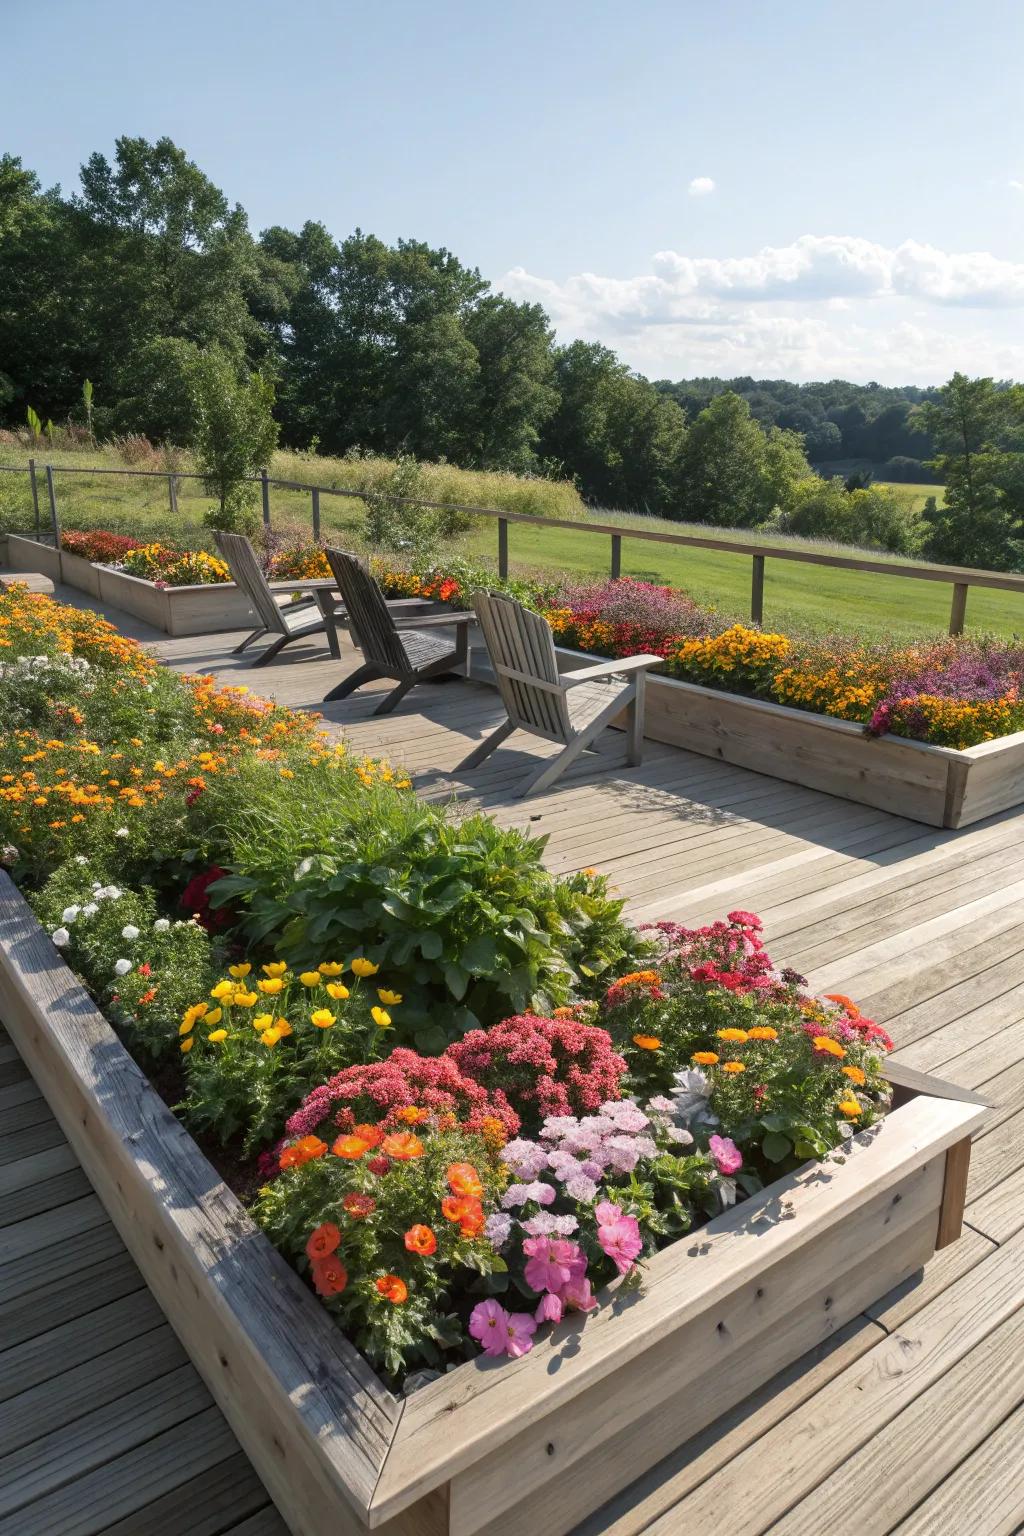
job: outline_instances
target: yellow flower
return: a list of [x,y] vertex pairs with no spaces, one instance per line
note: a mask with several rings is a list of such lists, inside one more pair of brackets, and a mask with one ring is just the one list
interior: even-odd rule
[[228,967],[229,975],[237,980],[242,980],[249,974],[252,968],[250,963],[236,964]]
[[722,1066],[722,1071],[729,1074],[735,1075],[745,1072],[746,1068],[743,1063],[736,1061],[727,1061]]
[[207,1036],[208,1040],[214,1043],[219,1043],[227,1038],[228,1034],[227,1029],[221,1028],[213,1031]]
[[632,1038],[634,1044],[643,1050],[654,1051],[660,1050],[662,1042],[659,1037],[643,1034],[634,1034]]
[[858,1118],[862,1113],[862,1107],[858,1101],[852,1097],[842,1100],[838,1105],[838,1109],[845,1115],[850,1118]]
[[365,957],[361,956],[354,959],[351,963],[351,967],[353,972],[357,977],[364,978],[375,975],[379,970],[379,965],[375,964]]
[[195,1020],[191,1018],[186,1014],[179,1028],[179,1035],[184,1036],[190,1034],[194,1027]]
[[195,1042],[194,1036],[190,1035],[188,1037],[182,1040],[180,1046],[181,1052],[187,1054],[192,1048]]
[[224,999],[230,999],[234,991],[234,986],[232,982],[227,980],[222,980],[213,987],[210,993],[211,997],[219,1000]]
[[326,1029],[332,1027],[335,1023],[337,1018],[337,1014],[331,1013],[328,1009],[324,1008],[313,1011],[310,1016],[311,1021],[317,1028]]
[[866,1082],[866,1074],[859,1066],[853,1065],[847,1065],[840,1070],[857,1086],[863,1086]]
[[251,1022],[255,1031],[261,1032],[273,1026],[275,1022],[274,1017],[271,1013],[263,1013],[254,1016]]
[[301,973],[299,978],[302,984],[308,988],[312,988],[321,985],[321,976],[319,971],[308,971]]
[[718,1064],[719,1058],[717,1053],[709,1051],[698,1051],[693,1054],[691,1059],[699,1065],[706,1066],[712,1066]]
[[339,982],[329,982],[326,987],[328,993],[334,1000],[344,1001],[350,996],[349,989],[343,984]]
[[279,978],[283,976],[287,970],[287,966],[286,962],[271,962],[263,965],[262,968],[267,977],[274,978]]
[[378,996],[381,1003],[388,1006],[396,1006],[401,1004],[403,1000],[403,995],[385,988],[378,988]]
[[259,996],[257,992],[252,991],[248,991],[243,988],[235,991],[233,995],[233,1002],[238,1005],[244,1007],[252,1007],[258,1002]]
[[276,1021],[273,1027],[277,1030],[279,1034],[282,1038],[293,1034],[292,1026],[288,1023],[286,1019],[281,1018]]
[[728,1027],[717,1031],[718,1037],[724,1041],[732,1043],[743,1043],[747,1041],[748,1037],[747,1031],[738,1028]]
[[371,1018],[380,1028],[385,1029],[391,1026],[392,1022],[391,1017],[383,1008],[375,1006],[371,1010]]
[[223,1015],[223,1010],[219,1007],[203,1013],[203,1022],[208,1025],[215,1025],[219,1023]]
[[279,1029],[272,1027],[262,1032],[260,1036],[261,1043],[268,1048],[275,1046],[279,1041],[281,1037]]
[[748,1037],[750,1040],[771,1041],[775,1041],[779,1038],[777,1030],[770,1026],[755,1026],[749,1030]]
[[337,977],[344,969],[343,963],[335,962],[322,962],[318,968],[322,976],[330,977]]
[[816,1051],[834,1056],[838,1059],[845,1057],[846,1052],[841,1045],[830,1037],[822,1035],[813,1038],[811,1043]]
[[266,979],[262,979],[257,982],[257,987],[259,991],[267,995],[275,995],[281,992],[285,982],[278,976]]

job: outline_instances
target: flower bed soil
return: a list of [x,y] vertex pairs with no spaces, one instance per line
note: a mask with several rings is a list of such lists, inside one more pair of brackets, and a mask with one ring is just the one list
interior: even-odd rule
[[892,1066],[895,1106],[880,1126],[855,1138],[855,1153],[826,1167],[809,1163],[650,1259],[643,1290],[610,1288],[599,1311],[584,1322],[574,1313],[526,1356],[506,1363],[479,1357],[402,1400],[387,1390],[243,1209],[128,1055],[5,875],[0,875],[0,1012],[18,1050],[38,1082],[129,1249],[292,1529],[308,1536],[346,1536],[373,1528],[398,1536],[522,1536],[540,1530],[558,1536],[707,1424],[914,1272],[959,1233],[973,1131],[985,1116],[977,1099],[926,1076]]

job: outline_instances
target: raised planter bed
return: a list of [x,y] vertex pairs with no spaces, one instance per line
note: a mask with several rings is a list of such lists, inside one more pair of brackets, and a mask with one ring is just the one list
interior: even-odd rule
[[162,588],[149,581],[12,534],[8,539],[7,559],[11,570],[37,570],[145,621],[172,636],[187,636],[253,627],[258,620],[247,597],[232,583],[222,583]]
[[[962,750],[940,747],[891,735],[873,737],[859,724],[685,682],[651,673],[646,685],[645,737],[935,826],[959,828],[1024,802],[1024,732]],[[560,670],[566,671],[602,657],[556,646]],[[472,676],[488,681],[486,655],[475,651]]]
[[584,1322],[575,1314],[519,1361],[471,1361],[404,1400],[387,1390],[251,1220],[138,1069],[59,956],[6,875],[0,874],[0,1015],[157,1298],[293,1531],[304,1536],[352,1536],[371,1527],[395,1536],[560,1536],[658,1460],[914,1272],[960,1232],[972,1133],[986,1113],[976,1098],[920,1074],[894,1069],[895,1108],[841,1163],[807,1166],[650,1260],[642,1290],[608,1295],[600,1311]]

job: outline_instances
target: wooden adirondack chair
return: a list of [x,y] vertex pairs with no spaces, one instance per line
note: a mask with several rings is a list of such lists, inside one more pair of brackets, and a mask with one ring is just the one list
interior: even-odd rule
[[[254,662],[254,666],[267,665],[289,642],[325,632],[332,657],[341,658],[335,620],[339,616],[334,581],[330,578],[270,584],[261,568],[249,539],[242,535],[218,531],[213,534],[217,547],[228,566],[233,580],[249,599],[261,622],[231,653],[240,654],[255,641],[272,634],[278,637]],[[275,587],[278,592],[306,592],[305,598],[280,606],[275,595]]]
[[[329,546],[325,552],[344,602],[353,642],[364,653],[364,663],[324,696],[324,703],[344,698],[372,679],[393,678],[399,685],[385,696],[373,713],[378,716],[391,712],[403,696],[419,682],[451,671],[461,664],[469,671],[468,628],[472,621],[472,614],[457,613],[417,616],[395,614],[375,580],[356,557]],[[442,628],[455,628],[454,640],[443,638],[434,632]]]
[[593,750],[596,737],[627,707],[630,713],[626,739],[625,761],[632,765],[641,763],[646,671],[661,659],[649,654],[602,662],[559,673],[552,631],[544,618],[511,599],[479,590],[474,596],[474,607],[508,719],[459,764],[460,771],[478,766],[517,728],[562,745],[564,749],[527,780],[519,794],[523,797],[548,789],[585,750]]

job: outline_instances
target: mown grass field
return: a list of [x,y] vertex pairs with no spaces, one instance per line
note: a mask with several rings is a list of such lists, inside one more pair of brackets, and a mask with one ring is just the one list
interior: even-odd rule
[[[427,491],[433,496],[572,519],[577,526],[559,530],[512,522],[509,531],[511,567],[519,571],[600,577],[609,574],[610,542],[606,535],[586,532],[587,520],[612,523],[624,529],[622,573],[679,587],[731,617],[749,614],[751,562],[744,554],[647,543],[627,537],[630,529],[722,536],[741,542],[751,535],[607,511],[585,512],[571,486],[472,474],[439,465]],[[945,583],[879,576],[769,559],[766,566],[765,626],[819,632],[836,629],[876,638],[914,638],[946,632],[952,592]],[[201,519],[210,502],[197,481],[180,481],[177,520],[172,526],[167,480],[61,473],[59,468],[83,465],[82,454],[53,454],[59,511],[65,527],[100,527],[210,547],[210,536]],[[1024,635],[1024,596],[976,588],[970,592],[967,614],[968,630]],[[306,484],[345,485],[353,470],[342,461],[280,454],[273,465],[274,475]],[[321,498],[322,532],[348,547],[361,548],[362,501],[326,495]],[[444,551],[491,564],[497,561],[497,524],[481,517],[465,535],[449,543]],[[271,508],[275,527],[310,530],[310,497],[306,492],[272,489]],[[31,525],[27,477],[0,474],[0,508],[6,525]],[[857,554],[848,547],[767,535],[761,542],[828,553]],[[901,485],[895,488],[910,495],[935,494],[935,487]],[[98,455],[112,468],[119,462],[109,452]],[[44,522],[46,517],[45,489],[41,483]]]

